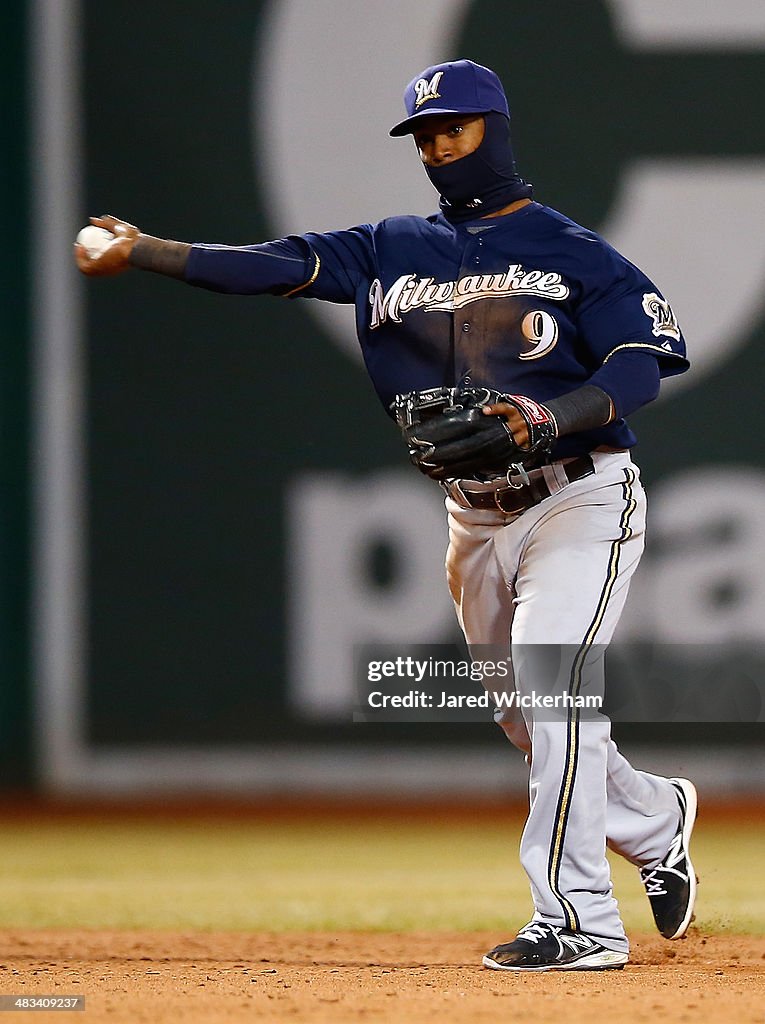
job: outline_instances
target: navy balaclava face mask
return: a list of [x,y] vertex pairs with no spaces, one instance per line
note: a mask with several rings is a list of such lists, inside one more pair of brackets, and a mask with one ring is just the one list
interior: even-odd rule
[[439,167],[426,167],[426,173],[441,196],[440,206],[445,218],[454,223],[477,219],[499,210],[515,201],[532,197],[533,187],[518,175],[511,145],[509,119],[503,114],[493,111],[483,114],[485,122],[484,136],[480,145],[473,153]]

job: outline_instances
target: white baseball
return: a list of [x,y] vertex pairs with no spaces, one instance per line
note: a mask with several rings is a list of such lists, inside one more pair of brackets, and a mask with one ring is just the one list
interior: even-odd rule
[[82,244],[85,248],[92,259],[101,254],[115,237],[111,232],[103,228],[92,225],[88,225],[79,232],[76,239],[77,243]]

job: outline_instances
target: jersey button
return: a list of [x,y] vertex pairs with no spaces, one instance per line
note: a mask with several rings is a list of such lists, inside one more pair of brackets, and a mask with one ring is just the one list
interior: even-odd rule
[[462,326],[462,331],[465,333],[469,333],[471,329],[471,325],[467,322],[464,322]]
[[476,264],[480,264],[480,258],[479,256],[475,256],[473,262]]

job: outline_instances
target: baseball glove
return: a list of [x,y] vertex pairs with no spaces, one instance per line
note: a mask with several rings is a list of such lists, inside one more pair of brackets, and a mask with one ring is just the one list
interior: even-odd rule
[[[501,394],[485,388],[467,387],[441,387],[397,396],[391,407],[409,450],[410,460],[421,472],[438,481],[453,479],[486,479],[506,472],[513,467],[523,468],[540,462],[549,451],[556,438],[555,422],[551,414],[542,406],[527,397]],[[529,444],[522,449],[516,442],[504,416],[482,414],[482,406],[503,402],[516,407],[528,426]]]

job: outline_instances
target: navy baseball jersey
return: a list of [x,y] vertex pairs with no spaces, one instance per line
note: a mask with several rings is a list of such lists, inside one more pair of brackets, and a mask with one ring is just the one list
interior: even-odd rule
[[[241,282],[234,280],[229,270],[225,290],[273,292],[355,305],[357,331],[369,376],[387,411],[396,394],[444,385],[469,384],[527,396],[543,403],[591,382],[598,384],[610,360],[620,353],[641,352],[656,359],[661,377],[676,374],[688,368],[682,334],[669,304],[646,276],[595,233],[534,201],[510,215],[453,225],[440,214],[429,217],[401,216],[336,232],[311,233],[237,251],[241,254],[271,253],[289,267],[289,273],[264,279],[253,261],[249,288],[245,262],[240,267]],[[637,439],[623,418],[605,426],[560,438],[552,454],[557,458],[584,452],[603,445],[629,449]],[[221,249],[214,246],[193,246],[185,275],[191,283],[219,287]]]

